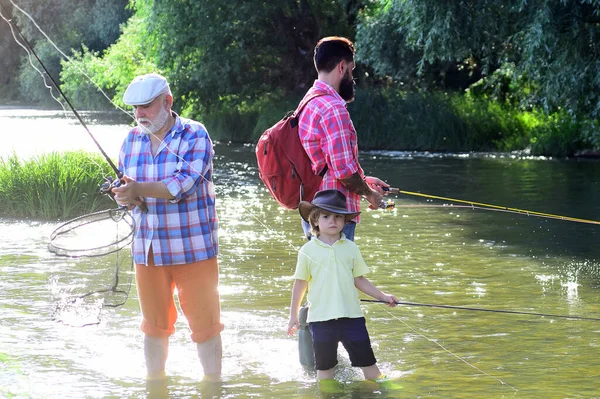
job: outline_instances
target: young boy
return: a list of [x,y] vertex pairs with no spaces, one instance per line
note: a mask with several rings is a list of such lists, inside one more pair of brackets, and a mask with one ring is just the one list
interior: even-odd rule
[[298,205],[301,217],[310,224],[313,236],[299,251],[292,294],[288,334],[292,335],[299,327],[298,313],[303,297],[308,287],[307,299],[309,303],[308,322],[313,341],[317,377],[320,381],[334,379],[334,369],[337,364],[337,344],[341,341],[348,353],[353,367],[360,367],[366,379],[376,379],[381,377],[381,373],[376,363],[358,296],[358,290],[376,299],[386,302],[391,307],[396,306],[397,298],[382,292],[363,276],[369,271],[356,244],[346,238],[342,231],[346,221],[356,217],[360,212],[347,212],[345,195],[337,190],[324,190],[316,193],[312,202],[303,201]]

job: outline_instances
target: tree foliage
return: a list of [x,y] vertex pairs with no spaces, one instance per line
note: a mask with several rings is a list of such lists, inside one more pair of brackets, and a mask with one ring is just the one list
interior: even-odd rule
[[12,5],[5,5],[1,2],[2,5],[0,23],[0,54],[3,54],[0,58],[0,71],[5,71],[0,77],[0,83],[2,86],[2,90],[0,93],[0,99],[7,101],[13,101],[18,99],[19,93],[19,84],[18,80],[14,78],[14,74],[10,72],[18,69],[21,62],[21,56],[20,58],[21,49],[14,39],[9,24],[4,18],[9,19],[12,14]]
[[71,61],[64,61],[61,76],[63,83],[62,87],[65,92],[80,107],[84,107],[88,109],[101,108],[112,108],[110,102],[104,98],[100,90],[106,94],[112,102],[121,107],[125,105],[122,101],[123,93],[133,78],[138,75],[153,72],[163,72],[156,67],[155,58],[156,39],[148,29],[148,7],[140,5],[133,16],[124,24],[122,33],[117,41],[103,52],[94,51],[85,47],[79,52],[75,52]]
[[[20,0],[12,10],[14,20],[21,31],[55,79],[59,79],[61,55],[49,42],[43,35],[38,28],[44,31],[53,42],[65,53],[70,53],[72,49],[79,51],[85,46],[95,51],[100,51],[106,48],[120,36],[119,24],[130,16],[131,12],[126,7],[129,0]],[[48,103],[52,101],[38,73],[34,70],[25,56],[25,52],[22,50],[17,53],[21,58],[20,74],[11,77],[20,81],[22,95],[29,101]]]
[[[478,101],[491,101],[508,110],[524,113],[543,111],[555,127],[538,136],[551,143],[560,135],[560,126],[567,127],[571,136],[600,147],[597,119],[600,113],[600,65],[597,61],[599,53],[600,0],[320,0],[282,0],[275,2],[260,0],[231,0],[226,2],[203,0],[20,0],[21,4],[64,51],[72,51],[73,60],[65,63],[41,36],[24,15],[19,14],[19,24],[35,46],[53,74],[60,74],[64,89],[81,105],[90,108],[108,104],[98,93],[86,74],[119,104],[126,86],[136,74],[157,71],[168,77],[174,92],[176,108],[193,117],[218,119],[215,124],[234,138],[236,129],[256,132],[269,125],[279,109],[294,104],[311,84],[316,75],[312,61],[313,46],[323,36],[340,35],[356,40],[358,65],[356,74],[359,86],[379,100],[388,98],[382,93],[413,92],[419,95],[404,97],[419,104],[427,104],[420,95],[430,94],[437,100],[446,101],[443,93],[464,96],[464,101],[454,101],[448,109],[464,118],[471,114],[458,111],[455,104],[477,104],[477,109],[500,114],[494,106],[486,107]],[[23,63],[20,79],[21,90],[36,99],[43,88],[39,76]],[[10,42],[0,40],[0,49],[7,49]],[[14,65],[14,60],[3,59],[0,65]],[[411,105],[402,101],[402,109],[409,110]],[[368,118],[368,111],[355,114]]]
[[187,102],[197,99],[200,105],[209,110],[224,103],[236,107],[248,102],[252,103],[266,96],[280,96],[284,93],[303,91],[309,87],[316,75],[312,63],[312,52],[317,41],[323,36],[335,34],[353,37],[353,28],[346,10],[360,8],[360,3],[355,1],[319,0],[281,0],[276,4],[259,0],[218,2],[207,0],[190,1],[152,1],[152,14],[150,18],[150,28],[158,39],[157,63],[169,76],[178,97]]
[[[485,80],[478,90],[491,94],[494,100],[516,99],[526,110],[538,105],[548,112],[564,110],[573,117],[594,120],[600,116],[600,63],[597,62],[600,50],[600,1],[596,0],[477,0],[440,1],[436,0],[387,0],[373,13],[364,15],[358,27],[357,40],[361,58],[379,73],[401,81],[405,80],[416,82],[413,78],[425,75],[441,63],[454,63],[457,69],[469,74],[480,70]],[[426,86],[433,81],[429,79],[421,86]]]

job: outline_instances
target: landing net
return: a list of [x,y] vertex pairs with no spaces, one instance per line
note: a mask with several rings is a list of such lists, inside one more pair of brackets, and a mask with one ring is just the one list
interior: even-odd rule
[[102,311],[106,307],[116,308],[126,303],[133,278],[133,261],[129,246],[132,242],[135,223],[131,214],[125,207],[92,213],[73,219],[61,225],[51,233],[48,248],[50,252],[62,257],[70,258],[51,279],[52,291],[59,299],[53,313],[53,319],[68,325],[79,326],[100,324]]

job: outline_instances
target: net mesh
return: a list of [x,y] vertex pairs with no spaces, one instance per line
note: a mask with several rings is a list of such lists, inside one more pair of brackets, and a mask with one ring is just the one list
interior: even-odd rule
[[107,307],[114,308],[125,304],[129,294],[133,277],[133,261],[129,247],[133,239],[134,220],[127,208],[119,208],[92,213],[73,219],[61,225],[51,233],[48,248],[50,252],[69,259],[52,278],[51,287],[58,300],[52,315],[54,320],[73,326],[83,326],[101,323],[102,310]]

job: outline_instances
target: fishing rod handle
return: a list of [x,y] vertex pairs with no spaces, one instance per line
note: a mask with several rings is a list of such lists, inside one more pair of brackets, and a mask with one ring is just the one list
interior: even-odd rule
[[399,188],[387,187],[382,187],[383,191],[386,191],[392,194],[399,194],[400,192]]
[[138,206],[143,213],[147,213],[148,211],[148,209],[146,204],[143,200]]

